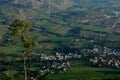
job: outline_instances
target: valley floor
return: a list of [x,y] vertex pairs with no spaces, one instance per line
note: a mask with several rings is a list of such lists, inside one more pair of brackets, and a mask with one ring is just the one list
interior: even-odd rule
[[120,80],[120,69],[106,68],[105,67],[103,68],[95,67],[91,67],[88,62],[80,60],[78,61],[74,61],[72,67],[70,68],[65,72],[59,72],[56,74],[49,74],[47,77],[46,75],[46,79],[44,80]]

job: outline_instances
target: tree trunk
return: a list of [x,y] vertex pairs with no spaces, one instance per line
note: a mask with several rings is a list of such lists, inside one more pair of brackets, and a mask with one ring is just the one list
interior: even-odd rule
[[24,80],[27,80],[27,72],[26,61],[26,57],[24,57]]

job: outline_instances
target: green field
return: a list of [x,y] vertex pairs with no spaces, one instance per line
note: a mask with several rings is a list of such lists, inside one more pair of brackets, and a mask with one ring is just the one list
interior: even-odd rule
[[105,68],[92,67],[89,65],[87,64],[90,64],[84,61],[74,61],[74,62],[71,68],[70,68],[65,72],[60,72],[57,74],[50,74],[46,77],[47,79],[45,80],[120,80],[120,69]]

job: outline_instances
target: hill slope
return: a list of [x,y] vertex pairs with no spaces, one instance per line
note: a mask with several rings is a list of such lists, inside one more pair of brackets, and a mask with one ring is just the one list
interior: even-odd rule
[[[112,44],[115,47],[120,47],[119,43],[120,37],[119,39],[120,33],[120,26],[119,21],[120,13],[119,8],[120,10],[120,0],[114,0],[116,1],[110,0],[62,0],[0,0],[0,29],[1,33],[0,37],[4,37],[5,32],[7,32],[7,27],[11,22],[13,20],[16,18],[19,18],[27,21],[32,24],[34,28],[33,33],[35,37],[34,37],[39,43],[43,43],[39,45],[50,45],[53,47],[55,47],[62,43],[63,44],[65,44],[65,42],[73,47],[88,47],[93,46],[97,44],[105,46],[113,47]],[[76,42],[76,39],[80,41]]]

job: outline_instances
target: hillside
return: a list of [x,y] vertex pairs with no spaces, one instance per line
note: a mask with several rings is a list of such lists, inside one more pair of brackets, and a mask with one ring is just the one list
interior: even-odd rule
[[[119,0],[114,1],[112,0],[102,0],[98,1],[94,0],[88,1],[90,0],[33,0],[35,1],[31,0],[0,0],[0,16],[1,16],[0,18],[8,20],[8,21],[14,18],[19,18],[26,19],[38,17],[42,17],[38,15],[41,15],[39,14],[49,13],[53,13],[57,12],[61,13],[62,11],[66,11],[81,10],[90,10],[88,9],[93,10],[100,10],[104,8],[106,10],[111,10],[109,9],[118,10],[120,8],[119,1]],[[75,12],[77,11],[73,11]]]
[[[120,0],[0,0],[0,80],[24,80],[24,77],[28,78],[28,80],[82,80],[112,80],[116,80],[120,79]],[[9,37],[12,33],[11,31],[16,34],[22,33],[15,37],[16,36]],[[15,20],[12,27],[9,25]],[[31,24],[32,28],[28,25]],[[30,52],[26,49],[29,48]],[[36,46],[33,48],[34,44]],[[33,51],[31,52],[32,47]],[[27,76],[25,76],[26,74],[27,72]]]
[[[1,38],[4,37],[4,39],[1,39],[1,42],[8,38],[3,35],[6,35],[7,29],[7,27],[14,19],[19,18],[24,20],[32,24],[34,28],[33,31],[34,37],[40,44],[40,48],[45,45],[49,45],[53,48],[57,46],[62,44],[67,45],[69,44],[72,47],[92,47],[95,45],[99,45],[111,47],[119,47],[120,42],[119,44],[120,37],[119,39],[120,31],[120,23],[119,19],[120,15],[119,8],[120,10],[119,0],[114,0],[116,1],[110,0],[98,0],[100,1],[92,0],[33,0],[0,0],[0,16],[1,34]],[[76,40],[80,40],[77,43]],[[63,43],[66,42],[66,44]],[[111,45],[114,44],[114,46]],[[92,41],[93,43],[90,42]]]

